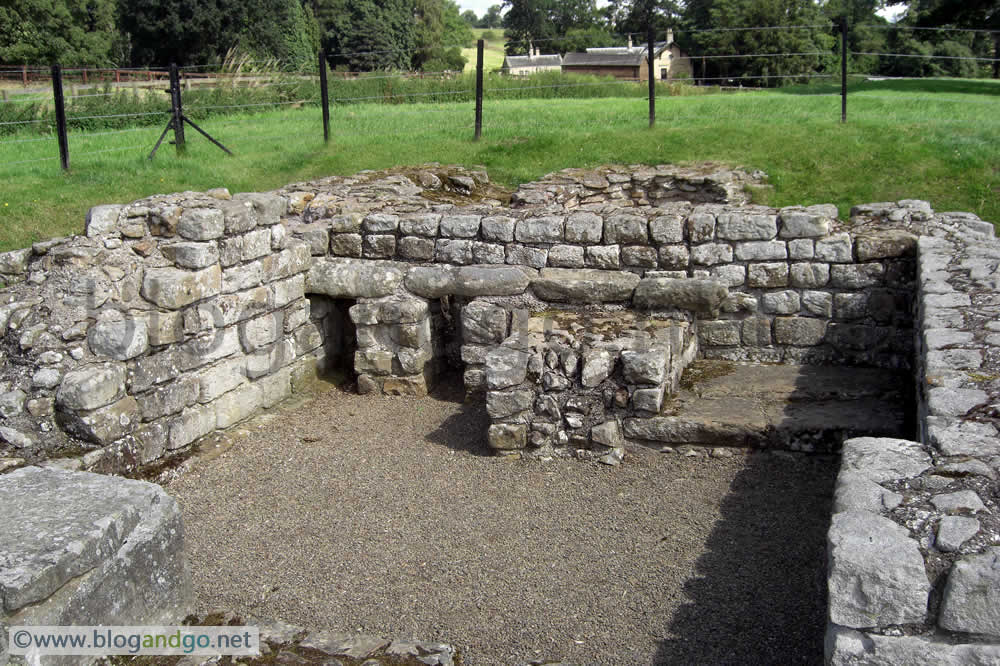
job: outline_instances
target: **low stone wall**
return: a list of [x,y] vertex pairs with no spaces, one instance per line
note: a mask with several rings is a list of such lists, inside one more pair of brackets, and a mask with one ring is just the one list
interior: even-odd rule
[[[1000,324],[1000,247],[991,226],[965,214],[943,215],[921,225],[918,253],[919,283],[917,291],[919,442],[868,438],[849,440],[844,446],[828,540],[829,611],[826,657],[830,664],[1000,663],[1000,462]],[[855,209],[859,221],[876,224],[893,219],[900,209],[885,205]]]
[[[9,664],[8,629],[13,626],[26,625],[58,626],[67,625],[178,625],[192,608],[193,596],[183,551],[183,529],[180,510],[175,501],[157,485],[108,476],[28,467],[0,476],[0,506],[4,506],[4,518],[0,523],[0,543],[4,544],[0,570],[0,663]],[[49,657],[24,663],[67,664],[92,663],[92,657]]]

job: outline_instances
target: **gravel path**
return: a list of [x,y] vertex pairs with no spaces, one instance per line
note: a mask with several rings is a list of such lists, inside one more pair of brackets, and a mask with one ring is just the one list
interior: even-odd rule
[[301,407],[284,410],[213,460],[204,459],[167,487],[183,507],[199,611],[224,609],[316,628],[450,642],[461,650],[466,666],[561,659],[574,664],[821,663],[825,610],[825,533],[836,466],[832,459],[756,454],[720,460],[634,450],[618,468],[575,461],[510,461],[483,455],[484,414],[448,395],[422,399],[357,396],[334,388]]

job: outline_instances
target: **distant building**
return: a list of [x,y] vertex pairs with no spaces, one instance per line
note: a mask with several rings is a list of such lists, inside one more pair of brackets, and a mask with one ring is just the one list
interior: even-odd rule
[[545,71],[561,71],[562,65],[562,58],[559,54],[551,55],[539,55],[537,47],[531,46],[530,50],[531,54],[523,56],[505,56],[502,68],[502,73],[517,76],[523,76]]
[[[588,74],[600,76],[611,76],[622,79],[649,80],[647,45],[633,45],[630,37],[628,46],[622,47],[588,48],[585,53],[567,53],[562,60],[562,72],[567,73]],[[668,31],[666,41],[654,43],[654,77],[663,80],[678,78],[690,78],[692,74],[690,58],[685,55],[674,42],[672,31]]]

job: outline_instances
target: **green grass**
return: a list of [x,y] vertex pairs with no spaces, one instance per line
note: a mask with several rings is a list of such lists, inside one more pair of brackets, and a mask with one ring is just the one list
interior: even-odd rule
[[[913,198],[928,199],[937,210],[969,210],[988,220],[1000,222],[1000,85],[994,81],[942,82],[946,92],[931,94],[915,82],[856,83],[849,101],[849,123],[840,124],[840,101],[832,86],[812,86],[775,91],[662,98],[657,100],[657,126],[648,129],[646,100],[626,98],[486,101],[482,141],[474,143],[472,104],[357,105],[333,108],[331,142],[324,146],[319,111],[315,107],[208,119],[201,124],[237,154],[228,158],[192,130],[188,130],[189,152],[181,159],[166,143],[152,163],[145,159],[160,130],[153,127],[87,138],[70,134],[72,171],[60,173],[54,140],[0,145],[0,251],[14,249],[44,238],[82,232],[85,213],[94,204],[129,201],[156,193],[226,187],[233,191],[260,191],[307,179],[427,162],[485,165],[494,180],[512,187],[564,167],[586,167],[609,163],[684,163],[710,160],[767,172],[774,189],[757,194],[759,202],[777,206],[833,202],[845,216],[852,204]],[[38,135],[20,134],[2,139],[36,139]],[[14,165],[8,163],[31,159],[48,161]],[[95,150],[120,151],[84,155]]]
[[[478,29],[472,29],[475,39],[481,39],[483,34],[487,32],[492,32],[496,38],[492,40],[487,40],[484,44],[484,71],[489,72],[502,67],[504,58],[504,32],[502,28],[492,29]],[[464,72],[475,72],[476,65],[477,49],[474,47],[462,49],[462,54],[467,60]]]

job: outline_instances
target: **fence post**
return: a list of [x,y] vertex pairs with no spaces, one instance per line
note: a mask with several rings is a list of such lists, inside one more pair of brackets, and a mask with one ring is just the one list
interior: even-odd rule
[[480,140],[482,132],[483,81],[484,55],[484,40],[480,39],[477,42],[476,86],[475,99],[475,125],[474,140]]
[[28,81],[27,64],[22,65],[22,82],[24,87],[28,87]]
[[319,70],[321,93],[321,99],[324,139],[325,144],[329,142],[329,103],[327,73],[327,65],[325,51],[321,50],[319,53]]
[[174,140],[176,149],[178,155],[183,155],[186,150],[184,133],[181,91],[179,76],[179,71],[176,63],[170,63],[170,90],[173,121]]
[[655,124],[655,93],[654,56],[654,43],[655,35],[652,23],[652,17],[650,17],[647,32],[647,58],[649,106],[649,127],[652,128]]
[[53,64],[51,70],[53,89],[53,97],[55,110],[56,120],[57,137],[59,146],[61,166],[63,170],[69,170],[69,154],[67,130],[61,68],[59,64]]
[[846,14],[841,19],[841,87],[842,107],[841,122],[846,124],[847,116],[847,64],[848,26]]

